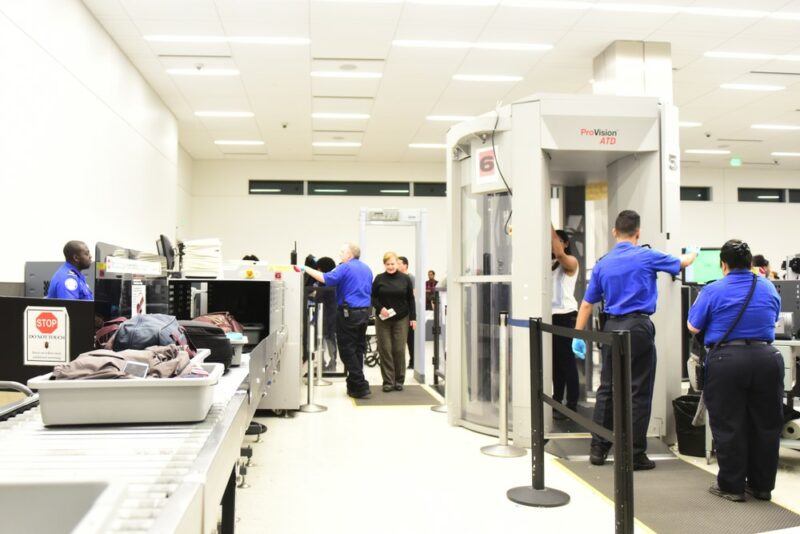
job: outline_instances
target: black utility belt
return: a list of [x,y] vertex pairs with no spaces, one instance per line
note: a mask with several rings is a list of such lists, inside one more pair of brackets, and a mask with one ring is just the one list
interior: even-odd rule
[[339,306],[338,309],[340,311],[348,310],[351,311],[358,311],[367,310],[370,308],[368,307],[355,307],[343,306]]
[[748,340],[744,339],[738,340],[728,341],[724,343],[710,345],[706,348],[713,349],[729,346],[751,346],[770,345],[773,343],[768,341],[758,340]]
[[645,317],[649,318],[651,315],[650,313],[640,312],[633,312],[628,314],[618,315],[607,315],[608,319],[614,319],[616,320],[637,317]]

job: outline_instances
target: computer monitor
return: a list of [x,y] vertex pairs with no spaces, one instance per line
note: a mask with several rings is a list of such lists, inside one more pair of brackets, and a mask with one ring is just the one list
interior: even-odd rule
[[175,256],[174,249],[168,237],[162,234],[157,242],[158,253],[166,258],[167,270],[174,270]]
[[684,269],[683,274],[683,282],[693,284],[705,284],[722,278],[723,274],[720,262],[720,248],[703,248],[692,265]]

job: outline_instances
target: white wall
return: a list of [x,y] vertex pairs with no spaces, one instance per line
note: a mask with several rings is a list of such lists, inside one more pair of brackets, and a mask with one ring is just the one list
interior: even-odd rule
[[[61,260],[61,248],[68,239],[81,239],[92,247],[97,239],[146,250],[155,250],[154,242],[160,232],[173,236],[176,225],[176,188],[178,157],[177,126],[172,114],[79,0],[0,0],[0,207],[0,222],[5,250],[0,265],[0,280],[22,282],[25,260]],[[182,196],[183,210],[187,210],[188,196]]]
[[[248,195],[248,179],[414,181],[445,181],[444,164],[371,163],[317,161],[305,162],[276,162],[253,160],[205,160],[194,162],[191,237],[219,237],[223,239],[223,254],[226,259],[237,259],[246,254],[256,254],[261,260],[287,264],[294,240],[298,241],[298,253],[301,260],[309,253],[319,256],[327,255],[335,259],[342,242],[359,240],[359,212],[361,207],[424,208],[428,210],[428,266],[441,275],[446,268],[446,198],[404,197],[392,198],[378,197]],[[413,228],[368,227],[365,260],[375,269],[382,267],[380,258],[387,249],[409,257],[415,270]]]
[[707,168],[682,168],[681,183],[685,186],[708,186],[712,188],[712,202],[681,202],[681,228],[678,241],[682,244],[695,244],[701,246],[719,248],[728,239],[737,238],[748,242],[754,254],[764,254],[776,270],[782,261],[786,256],[800,252],[800,241],[794,238],[795,223],[800,219],[800,203],[770,203],[738,202],[738,187],[773,188],[800,188],[800,171],[765,170],[738,168],[713,169]]

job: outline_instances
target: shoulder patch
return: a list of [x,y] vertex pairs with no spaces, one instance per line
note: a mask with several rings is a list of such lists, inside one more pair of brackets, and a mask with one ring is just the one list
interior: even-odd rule
[[64,283],[66,288],[70,291],[76,291],[78,287],[78,283],[76,279],[74,278],[66,278]]

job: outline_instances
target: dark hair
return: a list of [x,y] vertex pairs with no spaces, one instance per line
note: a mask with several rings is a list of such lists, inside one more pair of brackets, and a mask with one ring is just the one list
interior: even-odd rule
[[258,257],[254,255],[250,254],[251,255],[246,255],[241,259],[244,261],[259,261]]
[[68,261],[72,260],[73,256],[81,253],[81,249],[87,245],[84,242],[75,240],[71,240],[66,243],[63,249],[64,258]]
[[753,256],[752,263],[754,267],[765,268],[769,266],[769,262],[768,261],[763,255],[760,254],[758,255]]
[[307,267],[316,268],[317,266],[317,262],[315,257],[311,254],[310,254],[305,257],[304,265]]
[[572,254],[571,249],[571,242],[569,234],[564,230],[555,230],[555,232],[562,241],[566,243],[564,249],[567,254],[570,255]]
[[726,242],[723,246],[720,253],[720,260],[726,264],[730,270],[741,269],[750,269],[752,264],[753,256],[747,243],[737,239],[733,239]]
[[615,229],[618,235],[625,237],[633,236],[640,228],[641,221],[640,216],[638,213],[632,210],[623,210],[618,215],[615,222]]
[[398,256],[398,258],[396,258],[406,266],[410,265],[409,264],[408,258],[404,256]]
[[322,272],[325,273],[332,271],[336,267],[336,263],[332,258],[328,257],[322,257],[317,260],[317,269]]

